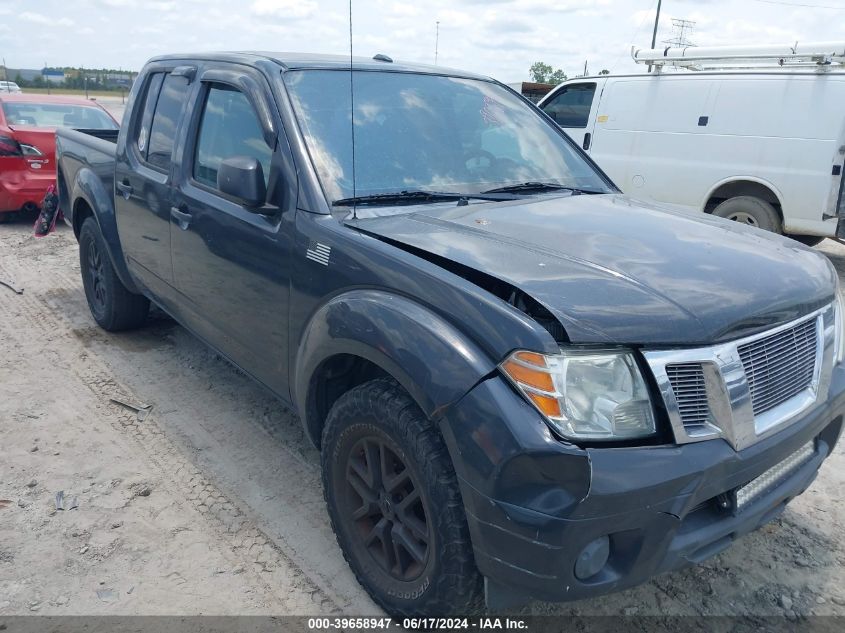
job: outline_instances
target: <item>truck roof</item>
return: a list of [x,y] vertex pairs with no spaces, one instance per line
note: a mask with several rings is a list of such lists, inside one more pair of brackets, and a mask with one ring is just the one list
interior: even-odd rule
[[[291,52],[233,51],[231,52],[212,52],[180,54],[171,54],[154,57],[150,61],[154,62],[172,60],[205,60],[252,64],[258,60],[265,60],[278,64],[283,70],[306,69],[348,69],[350,65],[350,56]],[[424,64],[378,60],[373,58],[354,56],[351,61],[352,68],[356,70],[388,70],[396,72],[407,72],[445,75],[476,79],[489,80],[489,77],[447,67]]]

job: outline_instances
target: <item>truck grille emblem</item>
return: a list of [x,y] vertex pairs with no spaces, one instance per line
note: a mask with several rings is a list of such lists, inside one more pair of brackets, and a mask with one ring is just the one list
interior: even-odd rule
[[331,252],[331,248],[329,246],[316,242],[312,242],[311,247],[306,250],[306,258],[326,266],[328,265]]

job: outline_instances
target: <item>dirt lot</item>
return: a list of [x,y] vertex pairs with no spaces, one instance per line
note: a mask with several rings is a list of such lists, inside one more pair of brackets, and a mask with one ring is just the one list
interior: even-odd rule
[[[294,415],[164,315],[156,311],[146,329],[114,336],[98,329],[90,316],[82,293],[74,236],[65,226],[45,239],[32,239],[29,223],[0,224],[0,279],[25,289],[22,296],[0,286],[0,500],[0,614],[367,614],[378,613],[346,567],[329,528],[318,475],[318,455],[307,442]],[[841,444],[809,491],[792,503],[780,520],[735,544],[729,551],[699,567],[661,577],[641,587],[602,599],[559,605],[532,603],[523,613],[678,615],[713,614],[746,616],[830,614],[845,615],[845,505],[845,461]],[[821,248],[845,273],[845,248],[831,243]],[[112,398],[154,407],[143,420],[133,411],[113,402]],[[56,493],[64,490],[64,510],[55,510]]]

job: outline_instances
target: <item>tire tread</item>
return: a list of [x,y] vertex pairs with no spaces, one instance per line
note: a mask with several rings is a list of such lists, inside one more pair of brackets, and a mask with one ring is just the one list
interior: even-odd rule
[[[404,617],[443,614],[471,614],[480,610],[481,578],[476,567],[463,505],[453,465],[443,439],[439,431],[395,380],[387,378],[378,378],[354,388],[339,398],[331,410],[323,430],[322,443],[324,465],[322,471],[324,491],[332,526],[345,559],[361,585],[368,591],[375,602],[390,614]],[[375,419],[389,419],[394,421],[392,428],[400,437],[402,442],[409,442],[412,446],[400,446],[414,457],[421,472],[432,503],[437,511],[431,519],[436,522],[441,549],[449,554],[442,573],[438,574],[425,594],[427,598],[424,604],[404,605],[391,598],[381,596],[370,587],[369,581],[358,572],[342,544],[335,515],[331,510],[328,469],[325,464],[331,457],[331,448],[344,429],[343,419],[369,414]]]
[[[92,315],[100,327],[111,332],[137,329],[145,323],[148,315],[150,303],[149,299],[142,295],[132,293],[126,288],[117,275],[109,258],[108,252],[95,217],[89,217],[84,220],[79,236],[80,252],[80,265],[84,280],[86,275],[87,261],[85,246],[86,240],[94,240],[98,242],[98,247],[106,261],[104,271],[107,287],[107,299],[106,313],[99,318],[88,300]],[[87,284],[85,284],[87,297]]]

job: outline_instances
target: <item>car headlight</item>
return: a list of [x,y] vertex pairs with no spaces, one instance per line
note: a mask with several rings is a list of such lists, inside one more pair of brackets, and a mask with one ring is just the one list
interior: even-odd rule
[[514,352],[500,366],[501,370],[546,419],[552,427],[564,437],[573,440],[600,441],[615,441],[646,437],[656,433],[655,420],[647,387],[632,352],[628,350],[561,349],[560,354],[548,355],[525,351]]

